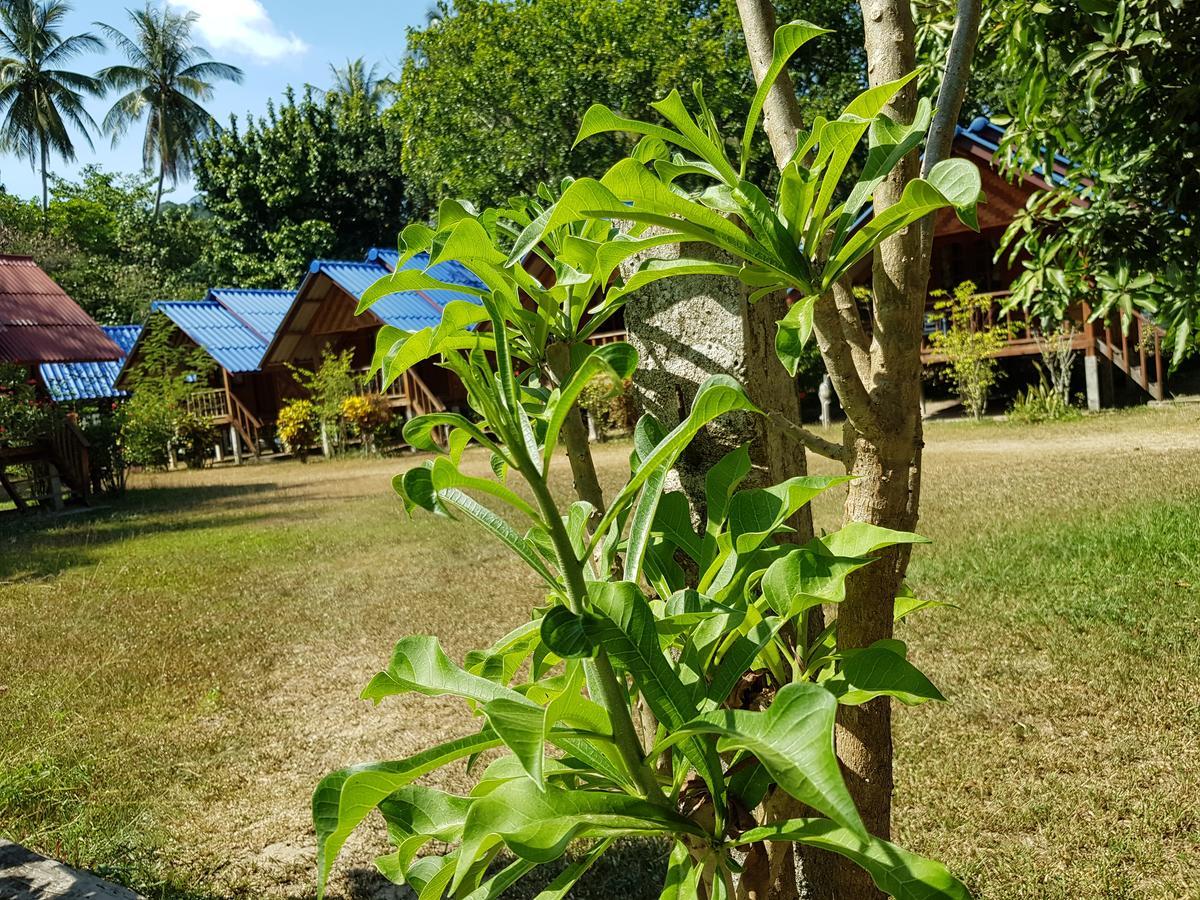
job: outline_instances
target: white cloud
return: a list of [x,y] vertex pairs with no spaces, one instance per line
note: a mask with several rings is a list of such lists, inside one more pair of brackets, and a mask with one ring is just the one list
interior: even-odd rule
[[169,5],[198,13],[196,27],[209,49],[216,51],[225,50],[248,55],[261,62],[274,62],[288,56],[303,53],[309,48],[295,33],[282,34],[274,24],[260,0],[168,0]]

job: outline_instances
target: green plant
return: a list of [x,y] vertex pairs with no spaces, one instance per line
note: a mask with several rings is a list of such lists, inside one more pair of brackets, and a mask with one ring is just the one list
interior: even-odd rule
[[93,487],[97,492],[118,496],[124,492],[129,465],[123,440],[126,413],[125,404],[118,402],[102,401],[96,411],[81,417],[81,428],[89,444],[89,460],[93,474]]
[[586,412],[593,426],[597,439],[601,441],[607,440],[608,431],[628,429],[632,420],[628,382],[616,383],[611,376],[597,375],[584,388],[579,397],[579,407]]
[[216,429],[205,418],[185,410],[176,414],[173,418],[173,430],[171,444],[190,469],[198,469],[203,467],[212,453],[217,437]]
[[0,446],[25,446],[49,436],[58,412],[52,404],[38,396],[36,382],[26,366],[4,363],[0,367]]
[[289,452],[297,456],[302,462],[306,461],[311,447],[319,436],[319,422],[315,405],[310,400],[298,399],[286,404],[281,408],[277,418],[276,431],[278,437]]
[[[856,524],[799,548],[774,542],[789,516],[822,491],[846,483],[847,477],[800,477],[768,489],[738,490],[751,465],[746,447],[732,453],[711,470],[705,531],[695,532],[682,494],[663,492],[665,477],[690,440],[710,421],[731,410],[757,411],[733,378],[716,375],[700,387],[687,419],[669,434],[649,415],[637,423],[630,476],[593,529],[593,506],[581,500],[561,509],[547,482],[566,412],[597,373],[621,380],[636,366],[636,352],[624,342],[588,349],[567,381],[550,395],[524,384],[513,369],[507,325],[494,298],[483,298],[492,334],[439,347],[443,363],[462,378],[478,422],[452,412],[416,417],[405,426],[405,438],[415,447],[440,453],[431,433],[449,427],[448,451],[393,481],[408,510],[462,515],[489,530],[538,575],[547,591],[546,605],[527,623],[458,666],[432,637],[405,637],[362,695],[376,702],[406,692],[462,697],[482,720],[482,730],[400,761],[352,767],[326,776],[313,795],[321,889],[345,839],[374,807],[382,811],[397,851],[378,860],[381,872],[430,896],[495,896],[537,865],[558,858],[574,838],[597,839],[592,851],[555,881],[560,896],[619,836],[659,834],[676,842],[667,878],[669,890],[731,897],[743,851],[760,852],[766,841],[801,841],[846,855],[869,871],[879,886],[901,897],[966,897],[966,891],[944,868],[867,834],[842,780],[832,739],[835,708],[885,695],[916,703],[942,696],[904,657],[904,646],[894,640],[853,652],[836,651],[832,627],[816,642],[789,639],[812,607],[842,598],[846,575],[873,562],[870,552],[917,536]],[[509,751],[488,766],[471,796],[456,796],[414,783],[422,774],[500,746]],[[772,782],[824,817],[751,823],[745,817],[768,796]],[[495,479],[468,476],[457,465],[472,441],[491,452]],[[726,707],[752,674],[762,711]],[[433,840],[459,843],[448,856],[416,859],[417,851]],[[504,846],[518,858],[491,878],[486,870]],[[496,501],[528,529],[523,533],[473,495]],[[675,556],[689,556],[701,575],[690,587]],[[526,483],[532,503],[508,486],[510,472]]]
[[391,418],[391,412],[385,400],[378,394],[369,394],[352,396],[343,400],[341,407],[341,418],[350,428],[361,436],[364,450],[372,453],[375,448],[375,438],[378,431],[386,425]]
[[934,309],[944,314],[948,326],[943,330],[934,330],[928,338],[934,352],[946,364],[941,376],[950,384],[967,412],[976,420],[981,419],[986,409],[990,391],[998,379],[999,371],[996,355],[1005,345],[1009,334],[1008,325],[988,322],[993,302],[991,297],[976,294],[975,285],[968,281],[958,285],[949,297],[941,290],[930,295],[935,298]]
[[1039,366],[1039,382],[1035,385],[1031,385],[1023,392],[1019,392],[1008,414],[1009,420],[1024,424],[1035,424],[1043,422],[1075,419],[1081,417],[1082,413],[1067,400],[1058,388],[1050,382],[1041,366]]
[[[611,368],[613,377],[624,378],[636,362],[617,344],[596,350],[576,343],[593,319],[581,327],[584,312],[605,314],[640,287],[664,277],[701,274],[737,277],[751,288],[751,299],[787,291],[796,298],[780,325],[776,349],[790,372],[796,373],[811,331],[820,331],[822,354],[851,425],[838,445],[787,421],[783,423],[808,447],[842,462],[857,477],[848,488],[849,531],[897,535],[917,519],[909,488],[920,467],[916,392],[919,378],[918,327],[929,260],[919,224],[938,209],[951,208],[972,228],[980,195],[978,170],[967,160],[948,160],[947,116],[952,122],[962,96],[950,98],[933,120],[929,101],[909,101],[913,74],[895,70],[909,35],[901,19],[872,29],[867,49],[888,59],[882,70],[898,76],[865,92],[835,121],[818,119],[799,147],[771,140],[781,167],[781,187],[776,201],[746,178],[752,137],[767,99],[794,51],[823,31],[807,23],[791,23],[774,32],[774,58],[756,77],[760,85],[751,107],[737,167],[697,87],[695,116],[676,92],[653,106],[672,127],[626,119],[600,106],[587,110],[579,138],[610,130],[641,135],[634,152],[600,178],[564,182],[562,194],[531,218],[508,248],[497,245],[506,210],[476,213],[461,203],[443,202],[435,228],[413,223],[401,232],[401,257],[406,261],[422,250],[430,251],[431,263],[454,257],[473,269],[487,287],[478,304],[447,307],[440,325],[419,332],[381,331],[375,360],[387,377],[435,354],[463,380],[482,427],[451,413],[422,417],[405,428],[411,444],[430,447],[432,430],[449,427],[450,469],[440,462],[402,477],[400,488],[410,504],[438,510],[456,509],[490,524],[564,599],[561,612],[546,612],[551,631],[540,633],[548,652],[567,648],[558,639],[570,635],[575,649],[602,668],[606,650],[594,639],[601,634],[623,649],[618,632],[625,624],[644,636],[657,631],[640,586],[643,575],[657,591],[672,577],[653,570],[657,560],[644,543],[653,532],[661,486],[697,415],[725,412],[717,400],[701,390],[689,419],[656,445],[661,429],[651,419],[635,442],[635,474],[604,512],[580,474],[589,460],[585,447],[569,434],[578,395],[597,372]],[[701,803],[690,825],[707,829],[695,854],[682,845],[672,874],[703,881],[707,895],[721,895],[733,878],[723,815],[728,788],[691,737],[667,758],[667,785],[652,784],[638,763],[647,759],[628,738],[628,686],[598,676],[590,680],[588,694],[607,714],[620,766],[600,771],[597,759],[577,761],[587,785],[624,786],[650,802],[631,819],[654,807],[660,788],[667,788],[668,809],[678,816],[677,798],[697,799],[683,788],[695,768],[694,788],[706,779],[710,808]],[[896,603],[910,600],[900,590],[911,542],[895,539],[877,545],[879,565],[861,567],[845,585],[846,608],[835,628],[821,632],[836,664],[891,648]],[[867,694],[862,705],[843,703],[835,715],[859,729],[841,761],[855,773],[859,812],[879,834],[890,826],[890,711],[887,701]],[[526,538],[462,491],[474,489],[511,504],[510,489],[483,479],[463,480],[453,463],[472,438],[491,450],[498,475],[516,468],[538,498],[538,509],[518,497],[516,509],[536,522]],[[691,712],[670,682],[661,687],[674,658],[663,664],[632,637],[636,650],[617,663],[627,669],[649,717],[677,733]],[[874,252],[895,265],[897,248],[908,269],[876,277],[871,313],[895,327],[875,335],[882,348],[862,354],[863,322],[851,323],[853,309],[833,300],[854,265]],[[568,451],[578,495],[588,502],[569,515],[565,539],[558,539],[560,513],[536,482],[552,456],[560,435]],[[698,241],[713,245],[734,259],[647,259],[634,275],[610,283],[621,260],[661,245]],[[340,796],[360,811],[380,799],[356,793],[362,785],[346,773],[331,777],[314,803],[319,830],[342,828],[331,810]],[[414,657],[427,651],[402,646],[392,669],[367,691],[374,697],[389,688],[440,691],[421,681],[431,669]],[[421,880],[434,872],[460,889],[475,862],[468,851],[499,846],[500,838],[467,845],[472,819],[468,813],[461,831],[465,843],[448,869],[421,862]],[[437,278],[414,268],[383,278],[362,297],[362,307],[395,290],[443,288]],[[724,536],[732,553],[719,577],[731,577],[748,592],[730,599],[749,606],[758,581],[731,535]],[[471,740],[388,768],[398,788],[408,784],[409,774],[455,754],[472,755]],[[869,879],[851,865],[835,870],[850,896],[870,895],[870,878],[904,894],[907,890],[873,868]],[[862,179],[845,192],[845,203],[833,204],[854,150],[865,137],[870,145]],[[522,266],[534,254],[543,257],[555,274],[553,293],[533,280]],[[938,128],[937,143],[925,152],[925,178],[914,178],[914,153],[932,119]],[[808,671],[795,665],[780,667],[779,673],[794,678],[775,697],[802,695]],[[762,892],[762,848],[753,863],[742,867],[742,887]],[[699,692],[707,682],[707,659],[676,676]],[[936,866],[927,870],[949,896],[963,889]],[[522,853],[548,835],[504,834]],[[786,780],[770,771],[762,778],[775,784],[771,798],[791,798]],[[966,62],[953,58],[954,70],[950,95],[964,86]],[[690,834],[678,819],[649,826],[643,829]],[[521,744],[526,736],[505,736],[493,721],[494,742]],[[591,568],[589,580],[601,585],[594,596],[574,567]],[[870,199],[876,207],[873,220],[857,225],[858,216]],[[877,380],[872,373],[894,359],[897,369]],[[589,623],[596,614],[613,622],[617,631]],[[552,841],[555,852],[577,831],[570,829]],[[661,751],[649,739],[641,749],[657,759]],[[533,683],[521,688],[547,698],[551,695]],[[815,647],[807,636],[796,638],[796,649]],[[547,569],[546,546],[560,562]],[[437,893],[446,882],[433,882],[426,895]],[[595,754],[577,744],[568,754]],[[787,846],[805,835],[787,831]],[[535,311],[523,305],[521,292],[532,298]],[[503,882],[492,882],[484,894],[497,893]],[[532,744],[515,747],[517,762]],[[883,112],[897,109],[905,125]],[[684,535],[685,531],[664,525],[667,534]],[[515,714],[546,721],[527,709]],[[556,822],[572,821],[559,808]],[[780,806],[768,803],[767,821]],[[615,223],[635,223],[624,233]],[[474,325],[491,323],[486,335]],[[718,521],[712,539],[721,540]]]
[[320,366],[314,371],[287,364],[296,382],[308,392],[324,442],[330,452],[337,452],[342,446],[343,404],[354,395],[359,382],[352,370],[353,350],[337,352],[328,346],[322,351]]

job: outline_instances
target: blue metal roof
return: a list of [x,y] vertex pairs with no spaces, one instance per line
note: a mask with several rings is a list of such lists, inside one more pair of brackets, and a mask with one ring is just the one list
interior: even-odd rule
[[151,311],[163,313],[190,338],[201,347],[223,368],[232,373],[257,371],[268,345],[264,338],[215,300],[197,301],[157,301],[151,304]]
[[273,290],[226,288],[214,288],[209,290],[208,299],[215,300],[244,322],[269,344],[291,306],[296,295],[295,290]]
[[54,401],[61,401],[99,399],[126,396],[126,392],[118,390],[113,386],[125,359],[143,328],[137,325],[103,326],[103,332],[124,351],[122,358],[115,361],[63,363],[44,363],[39,366],[39,373],[42,381]]
[[[405,330],[414,331],[439,324],[445,303],[458,299],[478,302],[478,298],[471,294],[445,290],[399,292],[385,296],[372,305],[370,311],[384,323]],[[330,260],[317,260],[310,265],[310,272],[324,274],[353,297],[360,299],[365,291],[379,279],[391,273],[391,269],[381,261],[381,257],[370,254],[365,262]],[[473,286],[482,284],[459,263],[442,263],[430,270],[433,276]],[[428,261],[427,255],[421,253],[404,268],[422,268]]]
[[[448,260],[439,263],[427,271],[430,275],[446,283],[457,284],[483,290],[487,287],[472,271],[463,264],[455,260]],[[399,261],[399,251],[374,248],[367,253],[367,261],[379,262],[394,272]],[[446,290],[424,292],[443,305],[452,300],[465,300],[478,303],[478,297],[469,293]],[[406,270],[416,269],[423,270],[428,266],[429,256],[427,252],[421,252],[409,259],[402,268]]]

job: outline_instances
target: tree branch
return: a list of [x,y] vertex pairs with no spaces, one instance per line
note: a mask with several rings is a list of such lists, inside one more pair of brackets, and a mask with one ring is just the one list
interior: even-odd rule
[[926,141],[922,172],[922,176],[927,176],[932,167],[949,156],[959,115],[965,95],[981,20],[982,0],[958,0],[955,26],[948,52],[944,74],[938,94],[936,109]]
[[841,317],[836,306],[832,292],[828,292],[815,299],[813,313],[814,333],[833,386],[841,404],[856,430],[870,433],[874,427],[876,418],[870,397],[860,377],[854,361],[851,345],[844,336]]
[[851,348],[851,354],[860,379],[865,385],[870,383],[871,365],[869,350],[869,341],[864,330],[861,316],[852,286],[847,279],[836,282],[833,286],[833,293],[835,304],[841,319],[842,331]]
[[[763,109],[763,127],[768,137],[778,167],[782,169],[797,148],[797,134],[804,125],[790,75],[785,67],[779,74],[766,99]],[[756,84],[760,85],[773,58],[774,38],[777,24],[773,0],[737,0],[737,6],[743,27],[744,36]]]
[[772,422],[788,433],[812,452],[838,462],[847,463],[850,458],[850,454],[844,445],[823,438],[788,417],[784,414],[772,409],[765,409]]

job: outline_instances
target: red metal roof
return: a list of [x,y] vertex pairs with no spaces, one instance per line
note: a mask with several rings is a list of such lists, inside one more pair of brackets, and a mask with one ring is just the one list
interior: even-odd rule
[[51,362],[102,361],[119,360],[123,355],[121,350],[79,306],[29,257],[0,255],[0,362],[30,364]]

